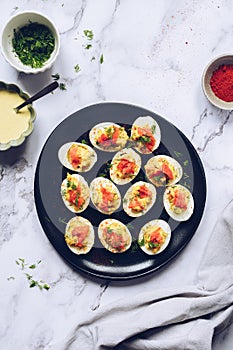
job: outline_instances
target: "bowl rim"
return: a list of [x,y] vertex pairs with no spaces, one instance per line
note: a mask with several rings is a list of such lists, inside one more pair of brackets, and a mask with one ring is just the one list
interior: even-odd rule
[[[5,22],[2,27],[0,35],[1,35],[1,50],[4,57],[7,62],[14,68],[18,71],[22,72],[26,74],[36,74],[42,72],[43,72],[52,66],[56,59],[60,51],[60,45],[61,47],[60,39],[60,35],[58,29],[56,25],[52,20],[51,18],[39,11],[29,10],[24,10],[26,11],[21,11],[9,17]],[[4,41],[4,34],[7,28],[7,26],[17,18],[21,16],[26,16],[24,15],[29,15],[27,16],[33,15],[38,16],[45,19],[48,22],[52,29],[55,40],[55,47],[53,53],[50,55],[54,54],[53,55],[52,59],[51,57],[45,62],[43,66],[39,68],[35,68],[25,65],[21,62],[21,67],[17,66],[16,64],[11,61],[6,53]],[[24,25],[23,22],[21,27],[25,26]],[[38,18],[38,22],[39,24],[39,20]]]
[[[32,132],[34,128],[34,124],[36,117],[36,112],[32,105],[30,104],[29,103],[28,108],[30,112],[30,120],[29,118],[28,128],[20,135],[18,139],[12,140],[6,143],[1,143],[0,141],[0,151],[4,151],[9,149],[11,147],[15,147],[20,145],[25,141],[26,137],[30,135]],[[24,91],[24,90],[14,83],[7,83],[3,81],[0,81],[0,92],[1,90],[12,91],[17,92],[22,98],[26,100],[30,97],[28,93]]]
[[[209,102],[213,104],[214,106],[224,110],[229,110],[227,111],[233,110],[233,100],[232,102],[228,102],[221,99],[216,96],[210,87],[210,89],[212,92],[211,94],[207,91],[206,86],[206,84],[211,85],[207,81],[207,77],[206,77],[209,70],[215,71],[212,68],[213,65],[218,63],[219,60],[224,60],[224,59],[228,60],[232,60],[232,65],[233,63],[233,53],[225,53],[214,57],[209,62],[205,67],[202,74],[202,78],[201,80],[202,84],[202,88],[205,95]],[[219,66],[225,63],[220,61]],[[224,64],[228,64],[230,63],[226,63]]]

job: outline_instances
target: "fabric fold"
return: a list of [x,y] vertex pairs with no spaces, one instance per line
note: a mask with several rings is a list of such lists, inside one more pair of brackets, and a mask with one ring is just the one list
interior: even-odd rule
[[195,284],[176,288],[163,289],[141,293],[129,299],[121,299],[100,307],[97,311],[88,313],[83,319],[76,324],[64,340],[50,348],[55,350],[71,350],[75,349],[90,350],[105,350],[109,349],[126,350],[148,350],[156,349],[169,350],[210,350],[212,346],[212,340],[214,335],[232,322],[233,316],[233,201],[231,201],[218,221],[210,237],[200,265],[197,269]]

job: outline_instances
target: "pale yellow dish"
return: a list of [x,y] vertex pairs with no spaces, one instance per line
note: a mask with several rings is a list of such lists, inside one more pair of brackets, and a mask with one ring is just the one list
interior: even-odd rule
[[30,106],[23,107],[17,114],[14,110],[14,108],[24,102],[29,96],[21,91],[16,85],[12,84],[7,85],[0,81],[0,150],[6,150],[12,146],[16,146],[21,144],[25,139],[33,130],[33,122],[35,118],[35,114],[34,109]]
[[18,93],[5,90],[0,90],[0,143],[8,143],[9,141],[18,139],[23,132],[27,130],[29,124],[30,116],[30,112],[27,107],[22,108],[17,114],[13,108],[17,106],[25,101],[22,97],[20,97]]

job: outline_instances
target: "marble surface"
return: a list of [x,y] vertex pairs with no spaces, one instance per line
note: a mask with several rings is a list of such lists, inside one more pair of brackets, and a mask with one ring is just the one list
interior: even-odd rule
[[[206,64],[215,56],[232,51],[232,1],[206,0],[157,1],[109,0],[57,0],[45,1],[9,0],[1,4],[0,28],[11,15],[26,10],[38,10],[51,18],[57,26],[61,37],[61,49],[58,59],[50,70],[37,75],[25,75],[16,71],[0,56],[0,80],[19,84],[28,94],[33,94],[52,80],[51,75],[59,73],[61,82],[67,86],[65,91],[58,89],[52,94],[34,103],[37,113],[34,132],[22,146],[0,153],[0,243],[0,348],[7,350],[16,349],[46,349],[52,342],[65,336],[71,326],[88,310],[96,311],[100,306],[122,297],[128,297],[146,289],[179,285],[192,282],[198,265],[217,217],[233,196],[232,178],[233,174],[232,112],[218,110],[206,100],[201,87],[201,75]],[[137,280],[125,282],[113,282],[92,278],[72,270],[52,247],[42,229],[38,219],[34,201],[34,174],[38,158],[44,143],[54,128],[67,116],[85,106],[102,101],[121,101],[142,106],[161,115],[181,129],[194,145],[204,165],[207,181],[207,200],[203,218],[196,233],[189,244],[175,260],[159,272]],[[214,337],[213,350],[231,350],[233,343],[233,325]],[[30,273],[36,281],[42,280],[50,285],[50,289],[29,288],[30,277],[24,274]],[[94,32],[91,49],[85,49],[87,41],[83,34],[85,28]],[[74,68],[77,63],[81,69],[78,73]],[[35,269],[29,268],[33,263],[38,263]],[[25,269],[21,270],[23,261],[18,258],[24,259]],[[100,63],[101,54],[105,61]]]

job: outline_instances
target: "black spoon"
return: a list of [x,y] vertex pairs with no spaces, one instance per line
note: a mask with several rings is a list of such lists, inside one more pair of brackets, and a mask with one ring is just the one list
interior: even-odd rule
[[59,85],[57,81],[51,83],[50,84],[38,92],[34,95],[18,106],[14,108],[14,109],[17,114],[19,110],[29,104],[30,104],[36,100],[42,97],[56,89]]

